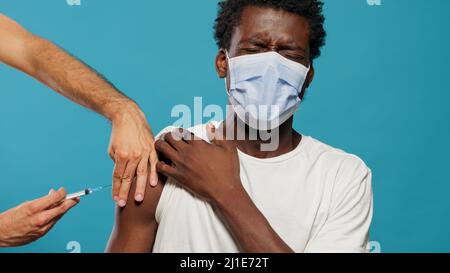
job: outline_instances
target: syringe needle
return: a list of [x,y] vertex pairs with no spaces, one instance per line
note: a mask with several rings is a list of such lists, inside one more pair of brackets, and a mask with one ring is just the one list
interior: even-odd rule
[[100,191],[104,189],[112,186],[111,184],[107,184],[109,185],[102,186],[95,188],[87,188],[81,191],[70,194],[66,196],[66,200],[74,199],[80,197],[92,194],[92,193]]

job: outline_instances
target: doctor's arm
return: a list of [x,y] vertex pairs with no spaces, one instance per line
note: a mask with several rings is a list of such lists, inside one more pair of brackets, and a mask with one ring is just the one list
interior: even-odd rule
[[112,130],[109,154],[115,162],[115,168],[113,176],[113,197],[122,207],[126,204],[132,179],[137,176],[138,189],[135,196],[136,201],[141,201],[144,196],[147,182],[155,186],[157,182],[157,175],[156,170],[157,156],[153,146],[154,141],[152,132],[145,116],[136,103],[124,95],[105,79],[88,66],[70,55],[52,43],[29,32],[10,18],[0,14],[0,62],[20,70],[41,82],[67,98],[104,116],[112,122]]

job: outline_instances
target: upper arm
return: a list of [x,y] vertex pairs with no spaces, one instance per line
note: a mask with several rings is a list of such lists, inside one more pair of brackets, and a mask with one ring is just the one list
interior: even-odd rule
[[372,216],[373,204],[371,180],[373,176],[371,172],[360,159],[351,158],[343,163],[341,168],[337,175],[333,191],[331,204],[329,210],[327,219],[314,238],[308,244],[305,252],[366,252],[369,236],[369,232]]
[[34,73],[33,53],[32,48],[39,43],[44,40],[30,33],[16,22],[4,15],[0,13],[0,61],[24,72],[31,75]]
[[[115,224],[106,251],[109,252],[151,252],[156,234],[157,228],[156,211],[166,179],[163,175],[159,174],[159,180],[158,185],[154,188],[148,185],[145,192],[144,200],[142,203],[130,202],[123,208],[116,207],[116,215]],[[155,139],[160,139],[163,134],[172,130],[176,127],[167,127],[158,134]],[[132,184],[129,195],[133,197],[136,186],[135,180]],[[164,160],[163,156],[159,154],[159,160]]]
[[[115,224],[106,251],[109,252],[151,252],[156,234],[157,224],[155,217],[156,208],[157,206],[164,186],[161,180],[155,188],[147,186],[144,201],[140,203],[134,202],[130,202],[123,208],[116,207],[116,215]],[[129,194],[134,194],[136,185],[134,181]]]

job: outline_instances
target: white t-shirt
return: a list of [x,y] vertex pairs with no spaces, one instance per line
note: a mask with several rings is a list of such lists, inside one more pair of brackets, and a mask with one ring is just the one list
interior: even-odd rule
[[[240,163],[240,173],[242,184],[257,207],[280,237],[296,252],[366,252],[369,231],[372,215],[372,202],[371,172],[361,159],[357,157],[326,145],[310,137],[303,136],[301,142],[293,151],[274,158],[262,159],[253,157],[238,151]],[[214,253],[221,252],[239,252],[237,246],[228,230],[209,204],[177,185],[176,181],[168,179],[160,198],[156,213],[156,219],[159,224],[152,252]],[[207,140],[206,125],[199,125],[188,130],[197,136]],[[160,133],[171,131],[175,127],[168,127]]]

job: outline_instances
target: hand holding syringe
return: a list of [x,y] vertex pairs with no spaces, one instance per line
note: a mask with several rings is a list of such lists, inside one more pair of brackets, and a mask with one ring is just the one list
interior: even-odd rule
[[70,194],[69,193],[66,197],[66,200],[74,199],[80,197],[93,194],[93,193],[98,192],[106,188],[110,188],[112,186],[110,185],[104,185],[106,186],[102,186],[94,188],[87,188],[81,191]]
[[[65,190],[62,188],[56,191],[52,189],[47,195],[35,200],[24,203],[14,208],[0,214],[0,225],[2,228],[2,232],[0,235],[0,247],[11,247],[24,245],[30,243],[43,236],[52,228],[61,217],[79,202],[79,197],[86,196],[110,187],[110,185],[93,188],[86,188],[85,190],[67,195]],[[14,218],[14,221],[9,220]]]

